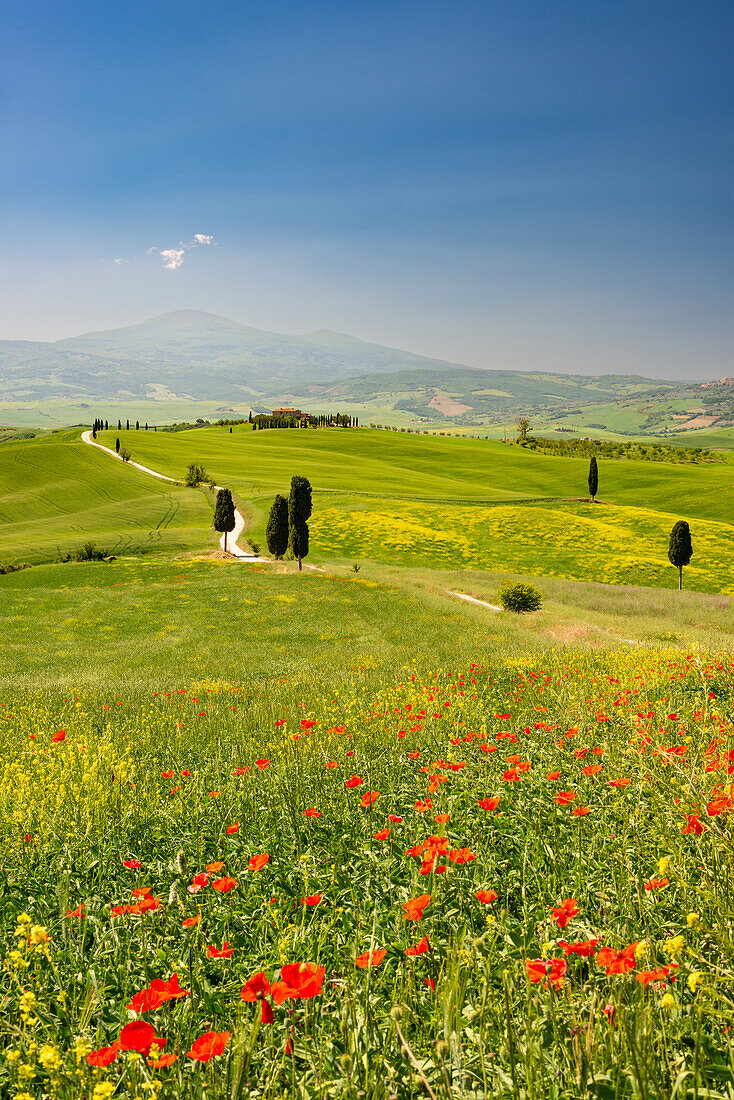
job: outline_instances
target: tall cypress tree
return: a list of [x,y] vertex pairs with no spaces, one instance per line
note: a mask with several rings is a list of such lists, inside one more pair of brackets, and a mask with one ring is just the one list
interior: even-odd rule
[[227,552],[227,534],[235,528],[235,511],[230,489],[223,488],[218,491],[215,506],[213,525],[217,531],[224,534],[224,551]]
[[266,529],[266,538],[269,552],[278,560],[282,558],[288,546],[289,534],[289,517],[288,502],[284,496],[278,494],[275,498],[270,513]]
[[588,479],[588,486],[592,502],[594,502],[598,489],[598,471],[597,460],[595,456],[592,456],[590,460]]
[[120,450],[120,441],[119,437],[116,438],[115,449],[117,454],[119,454]]
[[289,540],[289,546],[293,554],[297,558],[300,570],[302,570],[302,559],[307,556],[309,548],[309,530],[307,522],[311,515],[312,507],[312,493],[310,483],[307,478],[296,475],[292,477],[290,494],[288,504]]
[[671,563],[678,568],[679,576],[679,591],[682,590],[682,569],[689,564],[692,556],[692,543],[689,525],[686,521],[678,521],[672,529],[669,541],[668,556]]

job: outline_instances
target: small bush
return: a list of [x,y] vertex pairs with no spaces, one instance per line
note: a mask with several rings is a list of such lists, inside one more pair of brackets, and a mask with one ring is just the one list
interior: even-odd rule
[[73,554],[74,560],[78,562],[93,561],[102,561],[105,557],[105,552],[99,549],[93,541],[89,540],[84,544],[76,549]]
[[542,602],[542,594],[531,585],[520,583],[507,583],[499,589],[499,600],[503,609],[517,613],[533,612],[540,609]]
[[255,540],[249,539],[249,544],[252,550],[255,555],[260,555],[260,544]]
[[204,468],[197,463],[193,462],[188,465],[185,477],[185,484],[189,487],[197,487],[200,483],[210,481],[209,477]]

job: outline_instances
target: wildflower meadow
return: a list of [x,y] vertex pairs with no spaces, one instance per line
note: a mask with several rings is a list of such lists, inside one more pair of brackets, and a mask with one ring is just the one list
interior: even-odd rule
[[378,677],[358,672],[335,685],[325,676],[267,682],[259,687],[208,681],[154,690],[5,691],[0,712],[2,831],[0,1095],[19,1100],[42,1098],[297,1097],[733,1097],[734,960],[732,658],[628,649],[597,654],[554,651],[545,657]]

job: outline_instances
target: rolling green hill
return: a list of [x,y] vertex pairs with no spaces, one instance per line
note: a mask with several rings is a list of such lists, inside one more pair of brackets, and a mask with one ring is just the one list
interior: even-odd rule
[[108,554],[137,554],[200,547],[209,541],[210,505],[201,491],[168,485],[121,463],[112,461],[79,441],[79,432],[0,445],[0,560],[32,563],[53,560],[60,552],[72,550],[91,538]]
[[655,586],[673,585],[674,571],[667,561],[667,537],[674,521],[684,517],[691,523],[697,552],[689,572],[689,584],[704,592],[734,592],[734,528],[730,527],[734,471],[731,462],[701,466],[627,460],[600,461],[600,505],[576,500],[587,493],[588,460],[538,454],[492,441],[378,432],[373,430],[255,431],[241,427],[166,433],[122,433],[135,458],[171,476],[182,476],[189,461],[199,461],[220,483],[230,485],[251,522],[250,534],[264,547],[264,522],[274,493],[287,492],[293,472],[309,477],[314,488],[313,549],[314,558],[358,558],[440,568],[498,568],[516,572]]
[[[734,592],[734,533],[730,513],[734,476],[732,461],[706,465],[602,459],[599,463],[601,504],[585,501],[588,461],[583,458],[560,458],[486,440],[388,433],[374,430],[254,431],[245,426],[169,433],[136,431],[118,433],[136,460],[171,477],[182,478],[191,460],[203,465],[211,477],[232,488],[249,524],[249,537],[265,548],[265,519],[275,492],[287,493],[293,473],[308,476],[314,488],[311,562],[363,560],[435,569],[498,569],[513,573],[664,587],[675,584],[675,571],[667,562],[667,537],[679,517],[691,522],[695,553],[685,583],[702,592]],[[203,492],[168,486],[83,444],[74,433],[0,445],[0,559],[47,561],[91,536],[111,554],[204,548],[216,544],[210,531],[211,507]],[[117,432],[102,433],[101,441],[113,447]]]

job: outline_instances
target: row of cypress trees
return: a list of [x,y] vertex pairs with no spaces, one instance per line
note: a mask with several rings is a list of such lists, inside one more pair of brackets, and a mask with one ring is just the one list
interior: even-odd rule
[[[266,529],[266,538],[269,551],[277,560],[281,559],[289,548],[302,571],[302,561],[309,553],[309,532],[308,523],[312,510],[312,488],[307,478],[293,475],[288,499],[278,493],[272,505]],[[235,508],[230,489],[222,488],[217,493],[213,522],[214,529],[225,535],[223,550],[227,551],[227,534],[235,529]]]
[[269,516],[266,529],[266,539],[269,551],[277,560],[281,559],[289,548],[298,561],[300,571],[302,568],[302,559],[307,556],[309,548],[309,534],[308,521],[312,512],[312,491],[310,483],[306,477],[292,476],[290,493],[288,499],[279,494],[275,497]]

